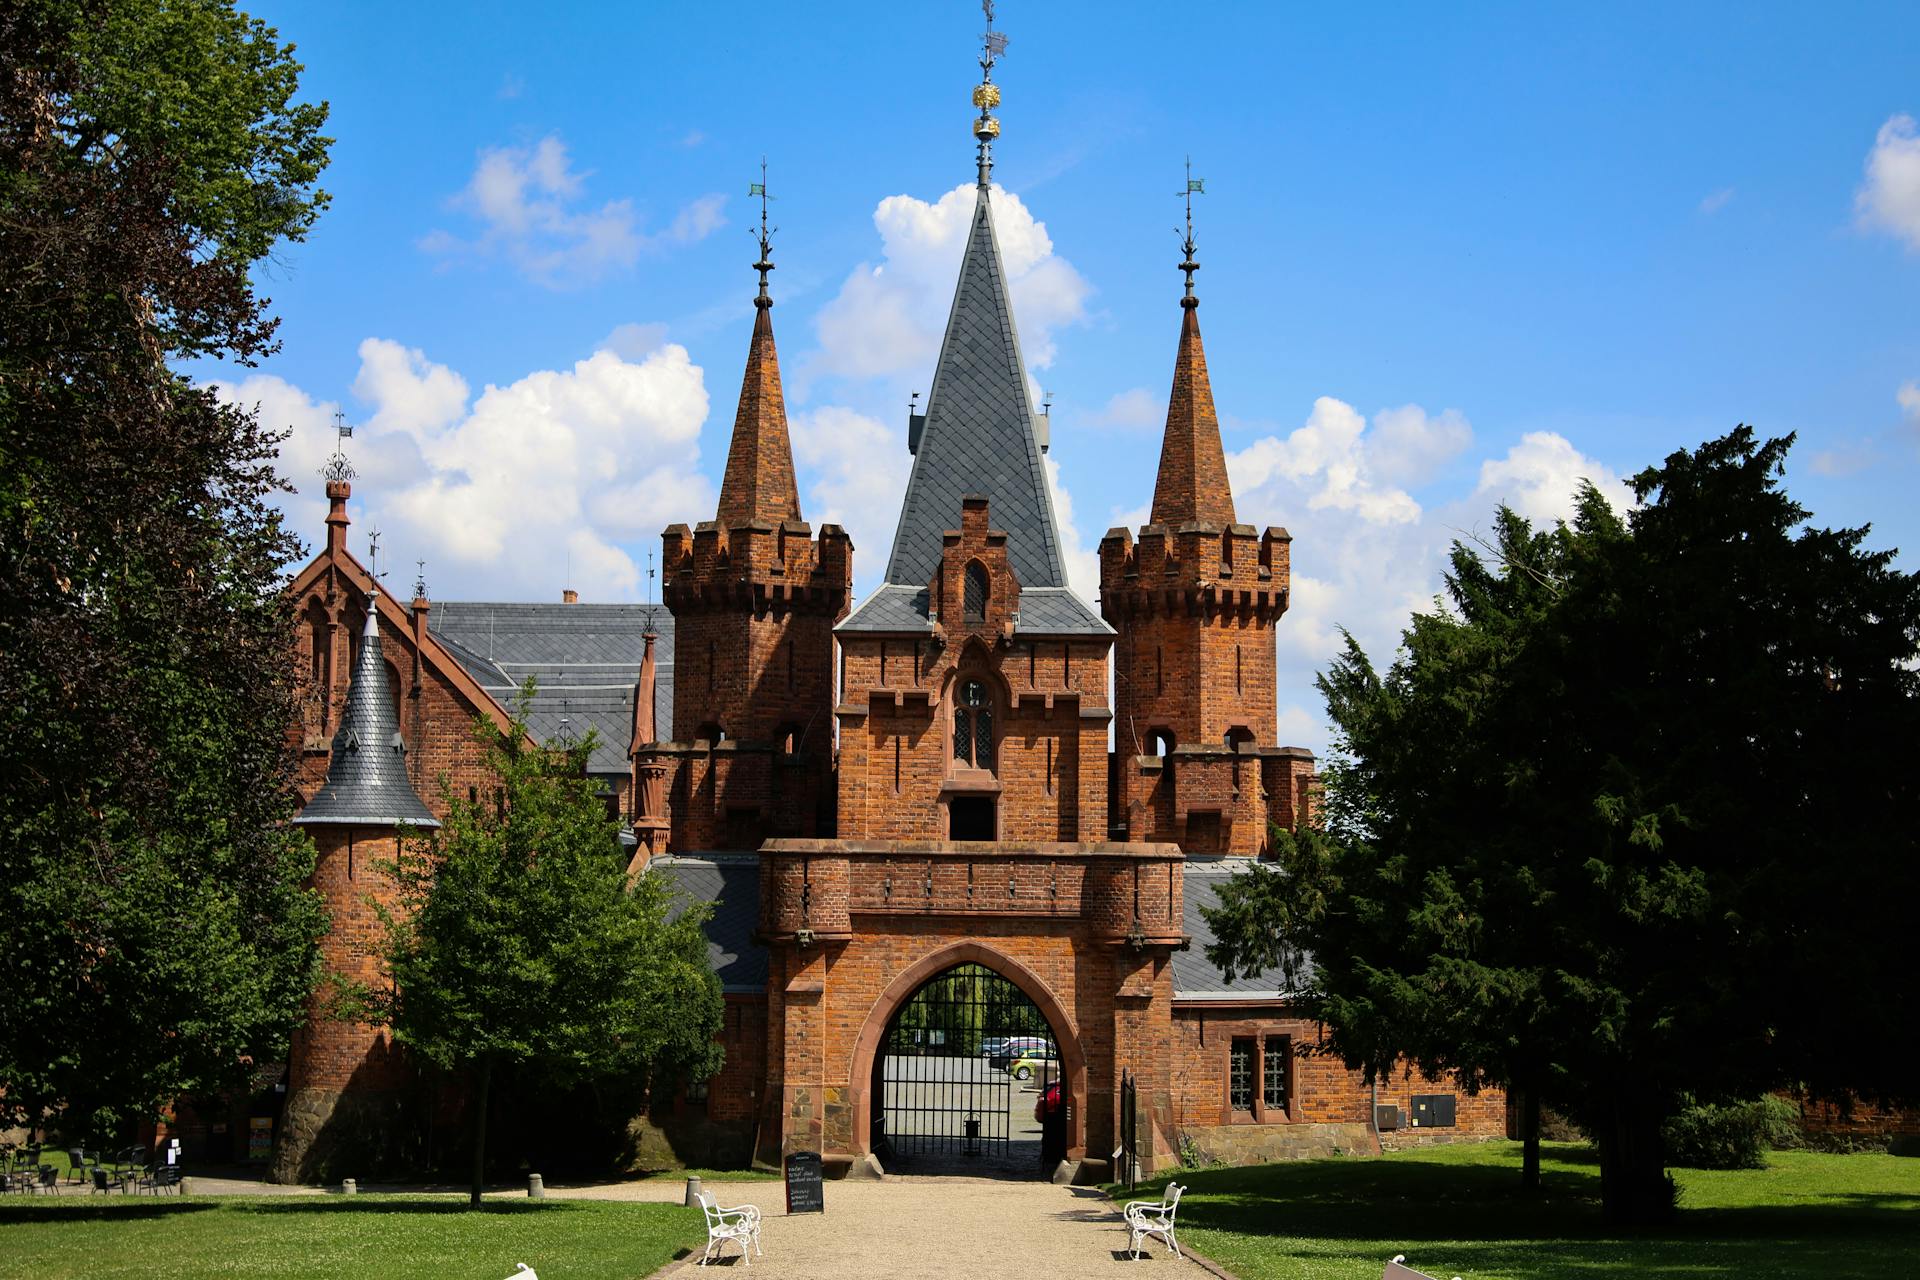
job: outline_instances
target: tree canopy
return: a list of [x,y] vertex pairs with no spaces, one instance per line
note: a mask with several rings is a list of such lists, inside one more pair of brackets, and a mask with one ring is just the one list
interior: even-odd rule
[[1920,579],[1863,546],[1867,529],[1816,529],[1780,485],[1790,438],[1762,442],[1745,426],[1634,477],[1635,509],[1623,518],[1587,486],[1572,521],[1545,531],[1502,509],[1487,547],[1453,546],[1445,609],[1416,617],[1384,676],[1354,641],[1319,680],[1339,736],[1323,827],[1286,837],[1276,868],[1255,870],[1222,893],[1215,960],[1241,971],[1275,969],[1297,979],[1348,1064],[1379,1072],[1399,1058],[1543,1097],[1592,1133],[1601,1148],[1605,1210],[1617,1221],[1650,1221],[1670,1210],[1659,1125],[1683,1095],[1725,1099],[1788,1086],[1823,1094],[1911,1095],[1916,993],[1898,942],[1920,874],[1910,816],[1919,786],[1904,748],[1919,727]]
[[28,0],[0,9],[0,779],[0,926],[15,966],[0,990],[0,1088],[15,1119],[58,1118],[72,1134],[103,1136],[181,1095],[243,1083],[251,1060],[278,1059],[310,993],[325,915],[307,889],[312,846],[292,829],[290,730],[297,724],[281,573],[299,549],[269,505],[277,436],[172,371],[170,358],[210,354],[250,362],[272,349],[274,332],[247,272],[276,242],[301,236],[325,200],[313,184],[326,157],[325,106],[295,104],[299,65],[272,31],[211,0]]
[[707,908],[700,903],[673,916],[671,887],[657,873],[628,877],[614,820],[584,770],[592,739],[564,751],[529,745],[521,704],[506,731],[484,718],[475,726],[495,780],[495,794],[472,799],[444,790],[445,826],[430,839],[406,839],[394,868],[399,908],[381,911],[388,931],[385,955],[393,986],[385,993],[364,993],[391,1022],[397,1040],[442,1068],[467,1071],[475,1081],[473,1203],[479,1204],[490,1090],[496,1070],[511,1069],[562,1089],[601,1079],[705,1079],[720,1067],[721,992],[701,927]]

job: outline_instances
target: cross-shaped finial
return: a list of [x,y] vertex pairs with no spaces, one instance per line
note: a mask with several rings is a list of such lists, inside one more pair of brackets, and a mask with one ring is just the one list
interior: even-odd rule
[[759,259],[754,265],[759,274],[759,292],[756,299],[756,307],[763,309],[770,307],[772,303],[768,290],[768,272],[774,269],[770,253],[770,236],[779,229],[768,225],[768,202],[771,198],[767,192],[766,179],[767,164],[764,155],[760,164],[762,176],[761,182],[749,184],[749,196],[759,196],[761,202],[760,225],[758,233]]
[[1185,256],[1179,268],[1186,274],[1185,291],[1182,301],[1183,308],[1192,308],[1198,306],[1198,300],[1194,293],[1193,273],[1200,269],[1200,264],[1194,259],[1195,243],[1193,235],[1192,210],[1192,195],[1205,194],[1204,179],[1193,179],[1190,155],[1186,161],[1186,183],[1182,194],[1185,205],[1185,231],[1183,245]]

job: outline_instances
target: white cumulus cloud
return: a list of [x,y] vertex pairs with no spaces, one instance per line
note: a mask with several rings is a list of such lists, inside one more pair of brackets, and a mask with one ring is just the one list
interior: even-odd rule
[[[645,586],[637,558],[669,522],[700,519],[714,507],[713,487],[697,470],[699,433],[709,409],[702,371],[679,344],[662,344],[637,361],[603,348],[567,369],[535,371],[505,386],[487,386],[471,400],[465,379],[420,352],[384,338],[363,341],[354,395],[368,410],[346,449],[357,472],[353,514],[358,538],[379,526],[384,550],[399,566],[426,559],[428,580],[437,594],[470,599],[555,599],[566,576],[590,600],[636,599]],[[264,422],[292,428],[280,456],[280,472],[299,492],[286,504],[295,527],[313,543],[322,536],[319,467],[336,446],[330,419],[335,407],[272,375],[256,374],[239,383],[214,385],[223,398],[260,408]]]
[[[873,220],[883,242],[879,261],[859,264],[815,319],[821,349],[808,360],[810,370],[854,379],[931,377],[975,205],[976,187],[963,183],[931,203],[906,194],[889,196],[878,203]],[[1020,197],[997,186],[991,191],[994,225],[1026,359],[1032,369],[1048,368],[1055,355],[1054,331],[1083,319],[1090,287],[1068,261],[1057,255],[1044,223],[1037,221]]]
[[595,206],[584,198],[587,174],[573,169],[564,141],[552,134],[532,145],[486,148],[479,153],[472,179],[450,203],[472,217],[479,227],[468,237],[437,228],[419,242],[427,252],[446,259],[502,256],[532,281],[551,288],[578,287],[634,265],[643,251],[699,241],[724,224],[724,195],[705,194],[681,206],[664,230],[646,233],[630,199],[615,199]]
[[1865,162],[1865,175],[1855,195],[1855,209],[1863,225],[1891,232],[1916,250],[1920,250],[1920,127],[1911,115],[1895,114],[1881,126]]
[[1502,457],[1482,462],[1479,487],[1468,501],[1470,508],[1490,513],[1495,504],[1503,503],[1537,525],[1571,518],[1580,482],[1589,481],[1621,511],[1627,510],[1633,500],[1626,484],[1611,468],[1580,453],[1565,437],[1553,432],[1529,432]]
[[1920,425],[1920,380],[1910,380],[1903,384],[1896,393],[1896,399],[1907,418],[1915,423]]

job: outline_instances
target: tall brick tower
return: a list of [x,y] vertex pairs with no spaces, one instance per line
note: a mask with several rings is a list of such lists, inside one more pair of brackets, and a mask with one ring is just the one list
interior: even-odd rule
[[670,850],[753,849],[766,837],[830,835],[833,821],[833,625],[847,612],[851,586],[851,541],[838,525],[823,525],[817,538],[801,516],[773,332],[767,273],[773,269],[763,200],[756,315],[716,519],[691,529],[676,523],[663,534],[663,599],[676,620],[672,737],[639,763],[666,766],[672,815]]
[[1258,535],[1235,514],[1198,320],[1190,191],[1180,337],[1151,515],[1136,546],[1128,529],[1112,528],[1101,541],[1102,614],[1115,628],[1115,784],[1111,796],[1114,833],[1133,840],[1174,840],[1190,853],[1256,853],[1265,849],[1269,821],[1289,827],[1312,757],[1300,749],[1276,747],[1276,625],[1288,604],[1290,534],[1275,526]]
[[[378,588],[367,596],[366,616],[324,784],[293,822],[307,829],[319,852],[311,882],[322,895],[333,924],[320,946],[327,970],[355,981],[377,983],[385,978],[378,954],[382,926],[368,898],[391,899],[393,884],[380,865],[395,859],[401,826],[431,830],[441,825],[419,796],[409,778],[379,625]],[[387,1032],[327,1016],[316,996],[314,1010],[295,1040],[290,1057],[288,1095],[270,1171],[275,1182],[309,1181],[326,1176],[338,1159],[377,1156],[408,1128],[397,1120],[408,1075]]]

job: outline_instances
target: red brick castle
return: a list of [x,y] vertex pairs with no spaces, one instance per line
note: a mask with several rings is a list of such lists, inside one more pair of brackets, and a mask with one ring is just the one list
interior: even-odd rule
[[[687,897],[714,903],[708,934],[727,998],[724,1070],[657,1099],[635,1132],[690,1160],[714,1164],[816,1149],[838,1170],[906,1169],[1021,1152],[1037,1173],[1095,1178],[1126,1148],[1150,1170],[1190,1148],[1226,1160],[1378,1149],[1384,1141],[1503,1134],[1505,1098],[1406,1075],[1370,1087],[1329,1059],[1301,1054],[1320,1034],[1269,981],[1229,980],[1205,959],[1207,907],[1224,880],[1309,815],[1313,756],[1276,741],[1275,632],[1289,604],[1289,533],[1238,521],[1202,344],[1190,231],[1175,370],[1149,524],[1103,538],[1098,609],[1069,587],[1043,465],[1049,432],[1031,397],[995,230],[990,148],[999,131],[990,56],[980,88],[976,203],[926,410],[908,423],[913,464],[882,583],[855,601],[852,545],[844,530],[803,520],[782,395],[763,236],[759,296],[715,518],[663,533],[663,606],[428,602],[387,597],[346,547],[346,474],[329,482],[328,544],[292,585],[302,621],[295,659],[310,680],[303,817],[321,850],[316,880],[335,915],[327,956],[335,969],[370,976],[376,863],[401,821],[430,825],[444,776],[456,791],[486,786],[467,730],[475,716],[495,717],[528,675],[540,683],[531,728],[541,738],[600,731],[591,769],[626,829],[633,872],[669,876]],[[295,1043],[274,1161],[279,1178],[313,1177],[391,1128],[410,1105],[407,1064],[380,1033],[316,1016]]]

